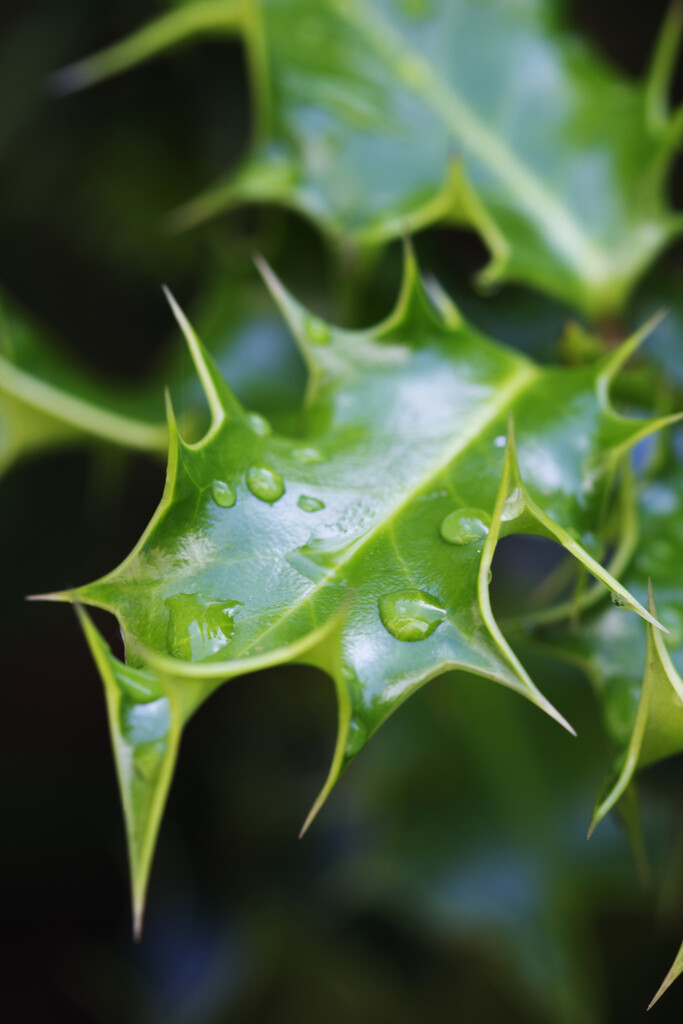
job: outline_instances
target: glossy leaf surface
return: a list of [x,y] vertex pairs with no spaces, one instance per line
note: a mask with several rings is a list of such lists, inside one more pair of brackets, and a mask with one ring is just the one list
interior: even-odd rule
[[[157,677],[160,694],[172,692],[181,723],[225,680],[277,663],[300,660],[324,668],[335,680],[339,707],[339,732],[330,776],[311,814],[316,812],[342,770],[389,715],[423,683],[449,669],[463,668],[512,688],[564,722],[535,686],[505,641],[491,613],[488,592],[490,565],[499,536],[529,532],[557,540],[625,603],[647,618],[649,613],[583,549],[580,538],[593,538],[617,462],[634,441],[661,426],[661,421],[628,420],[614,413],[607,398],[610,379],[637,339],[600,366],[577,370],[543,369],[475,332],[441,296],[440,313],[431,305],[409,253],[402,292],[395,312],[374,330],[350,332],[336,329],[301,308],[265,267],[265,276],[300,346],[309,371],[308,393],[297,436],[278,435],[263,418],[243,411],[178,308],[174,309],[189,343],[211,409],[212,425],[202,441],[191,445],[182,440],[170,413],[171,444],[165,496],[133,553],[109,575],[62,597],[107,609],[117,616],[125,638],[128,666],[107,657],[107,678],[132,700],[131,669],[143,680]],[[132,851],[134,877],[142,877],[148,865],[138,863]]]
[[203,34],[240,33],[247,47],[256,107],[256,135],[249,158],[228,180],[186,207],[177,215],[177,224],[191,224],[243,202],[277,202],[301,211],[333,236],[372,244],[437,221],[466,223],[481,232],[492,258],[481,280],[491,283],[510,279],[537,287],[595,316],[606,316],[622,307],[634,282],[667,242],[680,232],[681,219],[668,207],[666,177],[683,128],[681,115],[669,113],[668,93],[681,27],[681,12],[676,7],[664,27],[648,83],[627,81],[567,31],[552,0],[200,0],[186,0],[118,46],[61,72],[56,84],[66,91],[113,74],[177,44]]

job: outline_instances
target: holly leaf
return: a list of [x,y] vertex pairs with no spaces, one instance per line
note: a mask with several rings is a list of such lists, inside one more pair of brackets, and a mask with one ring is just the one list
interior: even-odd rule
[[[658,630],[648,628],[647,633],[644,671],[636,715],[628,744],[616,763],[614,777],[607,782],[596,804],[589,831],[589,835],[623,795],[638,770],[672,755],[683,751],[683,683]],[[652,587],[650,583],[650,612],[656,615]]]
[[[177,352],[140,385],[119,387],[104,384],[67,357],[53,340],[7,297],[0,293],[0,476],[23,456],[86,442],[102,441],[164,457],[168,444],[163,398],[164,385],[180,400],[183,427],[195,431],[205,414],[204,396],[199,383],[178,360]],[[195,308],[209,347],[220,369],[229,376],[238,395],[249,407],[257,407],[284,422],[291,417],[304,386],[301,361],[280,317],[264,299],[263,290],[242,279],[227,288],[224,273],[205,284]]]
[[[377,327],[362,331],[342,331],[309,314],[264,266],[264,275],[300,347],[309,371],[307,396],[296,436],[277,435],[263,417],[244,411],[171,297],[210,406],[212,423],[204,439],[191,445],[180,436],[169,402],[170,447],[166,486],[160,505],[137,546],[118,568],[98,581],[54,597],[103,608],[117,616],[126,645],[127,665],[105,651],[92,625],[87,636],[108,681],[130,702],[141,687],[145,708],[166,694],[170,702],[162,760],[146,782],[146,797],[124,797],[124,805],[140,808],[130,848],[135,891],[143,892],[153,843],[163,800],[177,746],[170,738],[219,685],[238,675],[292,660],[324,668],[334,679],[339,707],[338,734],[330,773],[305,825],[313,819],[338,777],[387,717],[426,681],[450,669],[462,668],[510,687],[570,728],[536,687],[505,640],[491,612],[488,587],[493,555],[499,537],[522,532],[548,537],[560,543],[596,577],[649,622],[654,618],[581,545],[582,536],[592,538],[617,466],[627,449],[667,420],[631,420],[616,414],[609,404],[609,382],[640,339],[634,338],[599,366],[578,369],[544,368],[484,337],[463,321],[441,291],[437,309],[423,288],[410,251],[396,311]],[[110,699],[113,735],[133,752],[125,763],[134,768],[138,736]]]
[[601,702],[607,731],[619,750],[614,769],[602,788],[593,813],[589,834],[623,796],[638,770],[683,750],[683,599],[680,570],[683,547],[683,468],[673,463],[664,474],[645,485],[639,497],[637,515],[631,525],[641,533],[638,543],[634,536],[628,546],[635,553],[624,575],[624,584],[641,602],[654,606],[650,579],[657,592],[657,617],[669,630],[665,639],[658,631],[635,627],[623,615],[619,605],[602,605],[568,630],[550,630],[540,636],[541,646],[579,665],[587,673]]
[[247,50],[255,105],[255,138],[245,162],[223,182],[183,208],[175,217],[176,226],[189,226],[241,203],[273,202],[298,210],[334,238],[371,245],[435,222],[464,223],[479,231],[492,255],[481,282],[517,281],[541,289],[599,319],[622,308],[634,283],[660,250],[681,231],[681,217],[670,209],[665,180],[683,131],[683,111],[669,112],[668,95],[683,19],[677,4],[664,24],[647,82],[632,82],[608,65],[562,25],[558,3],[535,0],[207,0],[185,0],[123,42],[60,72],[55,88],[66,92],[117,73],[165,50],[202,35],[240,34]]
[[81,371],[44,338],[41,331],[4,296],[0,297],[0,474],[8,470],[15,461],[25,455],[92,439],[145,451],[161,453],[167,448],[167,430],[158,415],[158,402],[150,399],[147,392],[119,391],[99,383]]

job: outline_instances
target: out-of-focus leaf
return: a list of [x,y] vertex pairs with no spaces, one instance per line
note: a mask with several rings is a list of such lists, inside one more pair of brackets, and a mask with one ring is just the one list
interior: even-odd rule
[[[192,308],[192,320],[221,372],[243,405],[267,415],[276,424],[288,423],[298,413],[305,386],[305,370],[300,354],[283,321],[259,282],[255,281],[250,263],[251,276],[236,273],[228,274],[223,265],[206,280]],[[191,363],[184,351],[179,358],[176,333],[164,369],[156,372],[159,394],[167,383],[181,422],[187,418],[194,420],[205,407],[204,395]]]
[[79,87],[132,66],[172,46],[204,34],[240,33],[246,45],[255,97],[256,129],[250,156],[228,180],[181,210],[176,223],[189,225],[243,202],[276,202],[303,212],[333,236],[373,244],[436,221],[465,222],[480,232],[492,254],[483,282],[518,281],[537,287],[599,318],[622,308],[632,286],[660,250],[681,231],[681,218],[671,210],[666,195],[666,177],[683,129],[683,114],[669,112],[668,93],[683,18],[677,6],[664,25],[648,81],[635,84],[619,74],[568,32],[551,0],[187,0],[125,41],[60,73],[55,84],[64,91]]
[[[617,762],[615,774],[604,787],[594,810],[589,835],[624,793],[638,769],[683,751],[683,683],[674,666],[659,631],[648,627],[644,671],[637,712],[628,746]],[[650,609],[653,615],[655,607],[650,588]]]
[[[577,370],[543,369],[475,332],[451,305],[435,310],[423,289],[413,258],[408,252],[403,288],[394,314],[371,331],[342,331],[312,316],[289,295],[266,267],[264,273],[309,366],[308,392],[298,436],[277,435],[263,417],[244,412],[176,306],[211,412],[212,424],[202,441],[190,445],[180,437],[170,408],[170,451],[166,487],[160,506],[136,548],[118,568],[100,580],[58,597],[107,609],[117,616],[126,642],[128,666],[108,660],[108,672],[128,693],[128,671],[158,673],[166,692],[172,688],[183,723],[223,681],[270,665],[299,660],[324,668],[334,678],[339,704],[338,736],[330,774],[308,820],[317,812],[339,775],[386,718],[423,683],[449,669],[464,668],[516,690],[565,725],[561,716],[537,689],[503,637],[491,611],[487,584],[498,537],[516,533],[534,533],[557,541],[625,603],[650,621],[651,615],[581,547],[581,536],[593,536],[618,462],[631,445],[667,421],[625,419],[611,410],[608,393],[611,378],[639,341],[637,337],[600,365]],[[518,455],[509,422],[514,416]]]
[[[188,427],[198,421],[204,407],[204,395],[193,371],[189,374],[176,349],[143,385],[134,387],[109,387],[83,371],[60,351],[5,295],[0,308],[0,474],[25,455],[62,447],[89,440],[110,442],[123,447],[165,455],[168,437],[163,408],[163,391],[166,386],[183,412],[181,421]],[[220,280],[205,286],[197,303],[197,314],[212,354],[224,374],[230,378],[241,401],[274,417],[276,422],[288,422],[297,408],[305,384],[302,361],[282,321],[251,280],[231,286]]]
[[3,296],[0,311],[0,474],[23,455],[90,439],[105,441],[133,449],[161,453],[167,446],[167,430],[159,416],[159,402],[151,399],[148,393],[110,388],[88,377],[46,342],[38,330]]
[[646,354],[649,361],[662,371],[667,384],[674,387],[679,393],[683,387],[683,304],[680,299],[683,292],[683,276],[679,268],[659,266],[656,274],[650,276],[636,297],[633,305],[635,319],[651,316],[658,308],[667,312],[657,330],[656,343],[646,345]]
[[658,619],[670,630],[667,637],[632,626],[618,606],[605,605],[585,617],[573,629],[549,632],[542,636],[542,645],[582,666],[591,680],[602,704],[607,730],[620,751],[614,772],[605,785],[594,810],[591,831],[621,797],[637,770],[683,750],[683,683],[680,676],[683,666],[683,468],[672,464],[667,473],[645,485],[639,500],[639,539],[632,562],[624,576],[625,586],[644,603],[648,600],[648,580],[652,580],[656,598]]

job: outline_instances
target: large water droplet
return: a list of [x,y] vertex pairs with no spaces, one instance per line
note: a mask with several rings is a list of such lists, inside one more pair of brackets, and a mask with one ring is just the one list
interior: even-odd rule
[[325,461],[325,455],[317,449],[312,447],[303,447],[292,450],[292,457],[304,464],[317,464]]
[[214,502],[219,506],[223,508],[229,508],[234,506],[236,502],[236,491],[233,484],[220,480],[214,480],[212,487],[212,494]]
[[196,593],[185,594],[179,593],[163,601],[169,612],[169,619],[167,631],[167,642],[170,653],[175,657],[190,661],[197,661],[214,654],[228,644],[234,632],[233,615],[242,602],[234,601],[202,601]]
[[298,500],[297,504],[300,509],[306,512],[311,513],[321,510],[325,508],[325,503],[321,500],[311,496],[301,495]]
[[307,315],[304,322],[304,326],[307,337],[313,344],[320,345],[326,344],[330,341],[331,333],[329,326],[321,319],[312,315]]
[[283,478],[278,472],[267,467],[254,465],[248,469],[246,477],[247,486],[253,495],[264,502],[273,503],[280,499],[285,491]]
[[614,606],[618,608],[630,608],[630,602],[624,597],[622,595],[612,591],[610,594],[611,600]]
[[247,416],[247,420],[250,428],[253,432],[259,436],[264,437],[268,436],[272,433],[272,429],[271,425],[267,419],[258,413],[254,412],[250,412]]
[[490,524],[490,517],[484,510],[472,508],[466,508],[451,512],[441,523],[440,532],[442,538],[449,543],[456,545],[468,545],[476,541],[481,541],[487,536]]
[[390,593],[382,597],[379,602],[379,612],[382,623],[389,633],[398,640],[413,642],[422,640],[431,635],[446,617],[446,612],[432,595],[416,589],[407,589]]
[[502,521],[510,521],[519,517],[525,509],[525,500],[522,488],[518,487],[512,490],[504,503],[501,516]]

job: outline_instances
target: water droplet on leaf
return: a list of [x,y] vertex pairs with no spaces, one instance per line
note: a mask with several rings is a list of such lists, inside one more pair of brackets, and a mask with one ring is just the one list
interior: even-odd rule
[[260,500],[272,504],[281,498],[285,491],[283,478],[278,472],[267,467],[254,465],[250,467],[247,472],[246,479],[247,485],[252,494]]
[[416,589],[407,589],[390,593],[379,600],[379,612],[382,623],[389,633],[398,640],[413,642],[422,640],[431,635],[446,617],[446,613],[433,596]]
[[235,505],[237,496],[235,488],[231,483],[220,480],[214,480],[212,487],[212,494],[214,502],[219,506],[223,508],[229,508]]
[[167,633],[167,645],[172,656],[188,661],[197,661],[207,657],[222,649],[230,640],[234,632],[233,615],[242,602],[234,601],[202,601],[196,593],[185,594],[179,593],[163,601],[169,612],[169,619]]
[[618,608],[629,608],[629,603],[626,598],[617,593],[613,591],[610,594],[611,600],[614,606]]
[[506,500],[503,507],[501,517],[502,521],[510,521],[519,517],[524,510],[525,504],[525,500],[523,492],[521,488],[517,487],[512,490]]
[[314,497],[302,495],[299,498],[297,503],[299,508],[304,511],[311,513],[324,509],[325,505],[323,501]]
[[258,413],[254,412],[250,412],[247,416],[248,423],[251,430],[260,437],[267,437],[272,433],[272,429],[271,425],[267,419]]
[[325,455],[317,449],[312,447],[304,447],[302,448],[298,448],[292,451],[292,457],[303,464],[317,464],[325,461]]
[[466,545],[483,539],[487,536],[490,523],[490,518],[486,512],[480,509],[467,508],[454,511],[445,517],[441,524],[440,535],[447,542],[456,545]]

